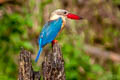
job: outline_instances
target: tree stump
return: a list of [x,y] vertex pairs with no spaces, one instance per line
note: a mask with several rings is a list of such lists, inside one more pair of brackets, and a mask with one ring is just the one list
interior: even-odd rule
[[[64,62],[61,51],[60,47],[58,43],[55,43],[52,48],[52,53],[45,53],[45,57],[43,62],[42,65],[43,80],[65,80],[64,66]],[[41,75],[39,70],[38,72],[33,71],[31,60],[31,53],[29,51],[22,49],[20,53],[19,64],[19,73],[18,80],[40,80]]]
[[52,53],[46,54],[45,56],[45,60],[44,60],[42,65],[43,75],[44,80],[65,80],[64,66],[64,62],[61,51],[60,47],[58,43],[57,43],[55,44],[54,44],[53,48]]
[[22,49],[20,53],[19,64],[19,75],[18,80],[40,80],[40,71],[36,72],[33,71],[31,60],[31,53],[29,51]]

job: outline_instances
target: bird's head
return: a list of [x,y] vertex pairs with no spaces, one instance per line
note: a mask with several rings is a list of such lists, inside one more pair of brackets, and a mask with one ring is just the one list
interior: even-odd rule
[[81,17],[71,13],[66,10],[60,9],[58,9],[53,12],[52,13],[50,17],[50,20],[54,20],[60,18],[58,17],[62,17],[63,20],[65,20],[65,18],[74,19],[75,20],[79,20],[83,18]]

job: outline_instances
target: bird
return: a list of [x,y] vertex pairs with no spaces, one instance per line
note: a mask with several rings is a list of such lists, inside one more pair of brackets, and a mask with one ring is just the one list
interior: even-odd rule
[[43,27],[38,40],[39,46],[39,50],[36,57],[35,62],[37,62],[40,56],[40,52],[41,53],[44,46],[49,43],[52,43],[52,45],[58,41],[56,40],[55,39],[58,34],[59,33],[63,30],[64,26],[66,23],[66,18],[71,19],[78,20],[83,19],[83,18],[77,15],[73,14],[66,10],[62,9],[58,9],[54,11],[53,11],[50,16],[49,20]]

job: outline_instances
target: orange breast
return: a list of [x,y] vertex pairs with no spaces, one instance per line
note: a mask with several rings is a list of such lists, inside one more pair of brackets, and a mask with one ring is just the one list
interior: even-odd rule
[[65,21],[63,20],[62,26],[60,32],[59,33],[64,29]]

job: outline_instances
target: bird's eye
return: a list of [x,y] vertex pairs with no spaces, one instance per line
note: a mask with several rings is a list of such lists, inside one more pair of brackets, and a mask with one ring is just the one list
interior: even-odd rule
[[67,14],[66,10],[64,13],[65,14]]

